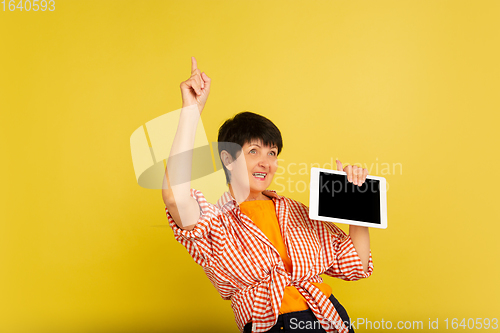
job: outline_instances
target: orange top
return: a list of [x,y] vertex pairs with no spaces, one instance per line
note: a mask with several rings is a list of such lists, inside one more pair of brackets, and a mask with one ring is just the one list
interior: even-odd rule
[[[257,200],[253,201],[246,201],[240,204],[241,212],[250,218],[254,223],[267,237],[277,250],[281,257],[287,271],[291,273],[293,269],[293,265],[287,252],[287,249],[283,239],[277,217],[273,200]],[[287,286],[284,291],[284,294],[279,314],[297,311],[307,310],[309,307],[305,299],[294,286]],[[331,295],[331,287],[325,283],[313,283],[317,287],[328,297]]]

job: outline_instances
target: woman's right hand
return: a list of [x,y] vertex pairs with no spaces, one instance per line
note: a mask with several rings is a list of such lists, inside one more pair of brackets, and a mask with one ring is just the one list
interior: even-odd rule
[[195,58],[191,57],[192,62],[191,71],[191,75],[189,79],[181,83],[180,85],[182,97],[182,108],[194,105],[197,105],[201,115],[203,109],[205,105],[209,94],[210,88],[211,80],[204,72],[202,73],[197,67],[197,63]]

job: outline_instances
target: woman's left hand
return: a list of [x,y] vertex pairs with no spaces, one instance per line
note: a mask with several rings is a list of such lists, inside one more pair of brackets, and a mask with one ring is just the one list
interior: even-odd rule
[[361,186],[365,181],[368,174],[368,170],[366,168],[362,168],[355,165],[351,166],[352,165],[349,165],[344,168],[342,168],[342,163],[338,160],[336,160],[337,167],[337,171],[342,171],[346,172],[347,176],[349,182],[351,182],[355,185]]

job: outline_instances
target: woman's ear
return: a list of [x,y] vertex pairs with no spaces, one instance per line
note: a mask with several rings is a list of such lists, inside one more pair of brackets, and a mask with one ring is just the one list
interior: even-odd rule
[[232,164],[233,160],[232,156],[226,151],[224,149],[221,153],[221,159],[225,167],[230,171],[232,171]]

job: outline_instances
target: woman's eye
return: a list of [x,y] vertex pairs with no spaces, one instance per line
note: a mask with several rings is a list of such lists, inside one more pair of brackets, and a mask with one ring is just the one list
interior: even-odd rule
[[251,154],[255,154],[256,152],[255,148],[254,150],[253,148],[252,151],[251,149],[249,153]]
[[269,153],[273,156],[276,156],[276,152],[273,151]]

